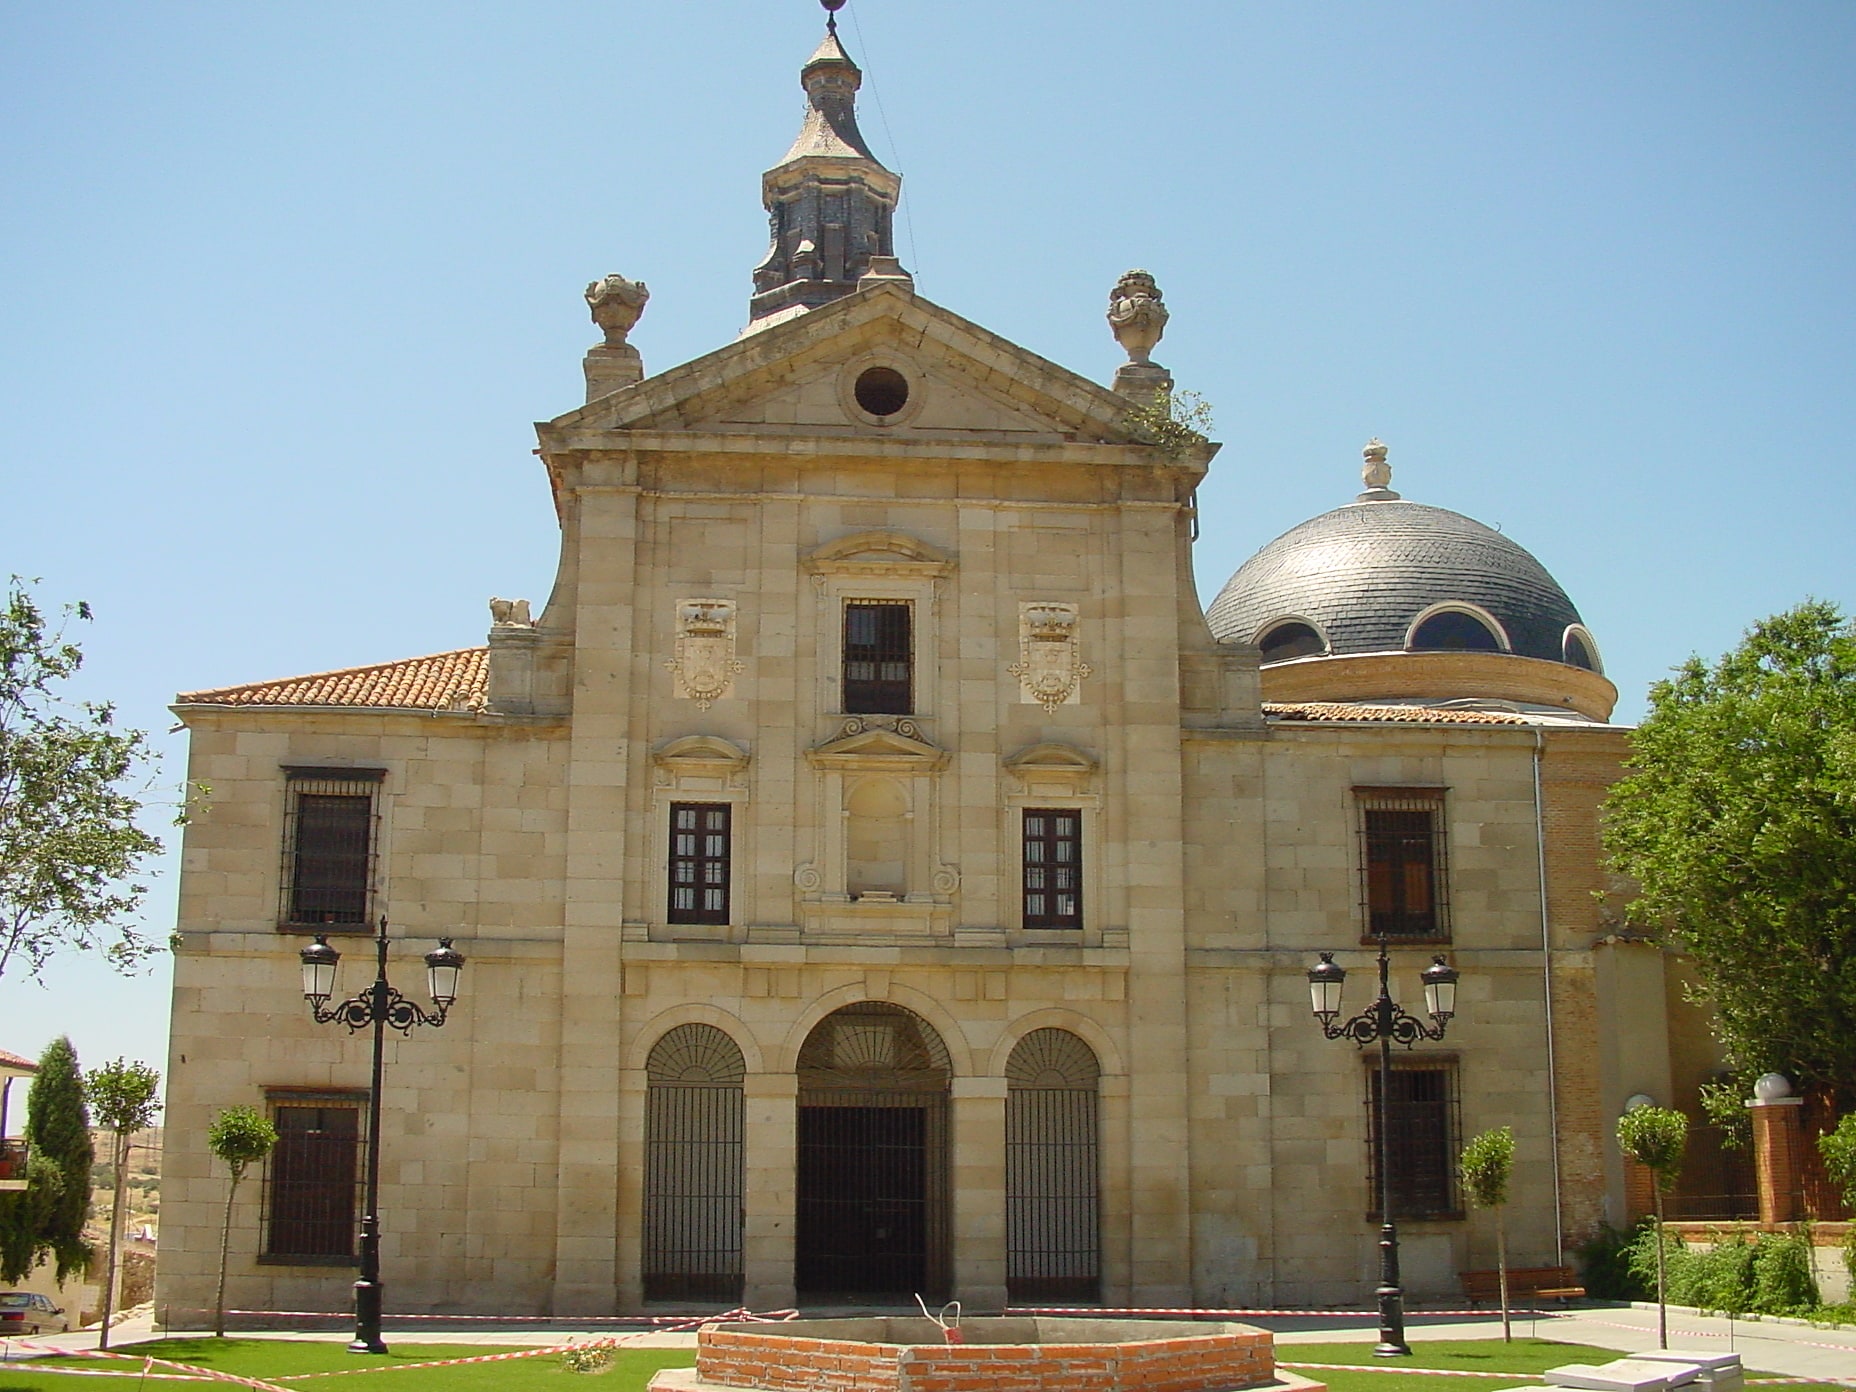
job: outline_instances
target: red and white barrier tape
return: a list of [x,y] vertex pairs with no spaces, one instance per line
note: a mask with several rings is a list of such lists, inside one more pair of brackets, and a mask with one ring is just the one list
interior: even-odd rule
[[[1732,1329],[1682,1329],[1682,1338],[1772,1338],[1767,1334],[1760,1334],[1754,1329],[1748,1329],[1748,1325],[1759,1323],[1758,1319],[1741,1321]],[[1785,1338],[1781,1344],[1801,1344],[1809,1349],[1836,1349],[1837,1353],[1856,1353],[1856,1344],[1822,1344],[1813,1338]],[[1604,1325],[1605,1329],[1633,1329],[1645,1334],[1651,1326],[1646,1323],[1639,1325],[1627,1325],[1616,1320],[1601,1320],[1590,1314],[1578,1314],[1578,1318],[1597,1325]]]
[[1277,1359],[1276,1367],[1302,1370],[1384,1372],[1479,1378],[1493,1378],[1511,1380],[1534,1375],[1476,1370],[1429,1369],[1387,1364],[1363,1365],[1351,1365],[1295,1362]]
[[[1376,1319],[1376,1312],[1371,1310],[1295,1309],[1224,1309],[1173,1307],[1138,1308],[1023,1306],[1008,1306],[1002,1313],[1023,1315],[1127,1316],[1229,1319],[1246,1318],[1299,1318]],[[1499,1308],[1446,1310],[1407,1310],[1406,1319],[1453,1318],[1498,1318]],[[1510,1307],[1510,1317],[1545,1317],[1571,1312]]]
[[[292,1392],[281,1384],[326,1377],[497,1362],[560,1354],[574,1348],[616,1348],[654,1333],[699,1329],[706,1324],[721,1322],[779,1323],[797,1317],[797,1309],[757,1312],[741,1307],[722,1314],[697,1317],[660,1317],[652,1323],[671,1327],[636,1331],[602,1339],[449,1359],[380,1364],[279,1377],[272,1383],[148,1356],[105,1350],[72,1350],[68,1356],[144,1362],[143,1371],[65,1368],[9,1363],[9,1370],[71,1375],[106,1376],[142,1376],[171,1380],[229,1382],[263,1392]],[[174,1374],[159,1374],[146,1371],[156,1365],[182,1370]]]

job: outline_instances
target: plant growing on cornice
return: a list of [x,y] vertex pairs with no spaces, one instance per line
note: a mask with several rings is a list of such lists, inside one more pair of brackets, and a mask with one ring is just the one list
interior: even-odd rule
[[1196,392],[1160,393],[1152,402],[1129,405],[1124,417],[1130,428],[1141,441],[1158,447],[1170,458],[1176,459],[1207,443],[1213,426],[1212,407]]

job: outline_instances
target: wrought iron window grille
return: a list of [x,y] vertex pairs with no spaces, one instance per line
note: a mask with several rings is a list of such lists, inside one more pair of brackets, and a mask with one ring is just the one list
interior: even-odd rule
[[852,714],[910,714],[914,712],[913,681],[912,607],[908,601],[850,601],[844,607],[842,690],[843,711]]
[[265,1238],[257,1260],[262,1264],[354,1266],[358,1262],[357,1239],[365,1156],[364,1123],[365,1093],[272,1092],[269,1096],[271,1115],[280,1137],[265,1165],[260,1198],[260,1229]]
[[1397,942],[1444,943],[1450,940],[1449,887],[1444,789],[1411,788],[1355,788],[1354,793],[1358,811],[1363,941],[1373,940],[1380,933]]
[[324,932],[370,932],[371,902],[376,875],[379,820],[379,794],[385,769],[285,768],[287,782],[281,887],[280,928],[293,929],[312,927]]
[[[1456,1160],[1461,1148],[1461,1109],[1458,1071],[1456,1061],[1431,1054],[1394,1058],[1387,1118],[1392,1203],[1395,1219],[1445,1221],[1464,1218]],[[1369,1220],[1383,1222],[1378,1199],[1380,1188],[1375,1110],[1380,1083],[1376,1059],[1366,1071],[1365,1097]]]

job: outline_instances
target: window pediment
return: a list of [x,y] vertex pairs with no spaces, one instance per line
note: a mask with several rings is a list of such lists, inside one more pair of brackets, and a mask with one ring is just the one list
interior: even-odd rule
[[804,559],[805,569],[814,574],[899,575],[937,578],[951,573],[955,563],[947,553],[900,532],[888,531],[868,531],[837,539],[815,548]]
[[1098,770],[1098,762],[1077,747],[1053,742],[1046,742],[1031,746],[1003,760],[1005,768],[1029,786],[1066,788],[1078,792],[1083,791]]
[[948,763],[948,752],[928,742],[914,721],[899,718],[891,724],[874,724],[863,718],[846,720],[835,737],[807,751],[807,758],[815,768],[840,771],[888,771],[894,773],[925,773],[940,769]]
[[748,750],[724,738],[707,735],[690,735],[673,740],[653,753],[653,761],[658,767],[671,773],[715,776],[736,773],[745,768],[751,759]]

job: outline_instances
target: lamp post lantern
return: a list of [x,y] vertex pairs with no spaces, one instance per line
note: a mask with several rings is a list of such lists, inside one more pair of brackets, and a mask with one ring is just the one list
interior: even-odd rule
[[452,947],[451,938],[441,938],[437,949],[425,955],[429,992],[435,1008],[429,1012],[394,989],[387,978],[387,918],[380,918],[376,937],[377,975],[371,986],[330,1009],[341,954],[321,935],[301,952],[303,992],[317,1023],[341,1022],[353,1033],[371,1024],[373,1033],[363,1217],[361,1221],[359,1277],[355,1283],[356,1332],[347,1349],[353,1353],[388,1353],[381,1334],[383,1284],[380,1279],[380,1228],[377,1214],[380,1167],[380,1102],[382,1090],[385,1029],[390,1026],[408,1036],[415,1025],[442,1026],[458,992],[458,982],[466,959]]
[[1378,944],[1379,997],[1363,1013],[1337,1025],[1346,970],[1335,963],[1331,952],[1320,952],[1318,963],[1307,971],[1312,1011],[1328,1039],[1347,1038],[1362,1047],[1377,1041],[1380,1049],[1378,1088],[1373,1102],[1378,1198],[1381,1220],[1379,1285],[1376,1292],[1379,1307],[1380,1341],[1373,1351],[1379,1357],[1408,1356],[1411,1350],[1405,1341],[1396,1224],[1394,1216],[1388,1120],[1390,1109],[1391,1047],[1395,1041],[1409,1048],[1420,1039],[1441,1040],[1454,1011],[1458,974],[1440,954],[1422,974],[1426,1009],[1433,1023],[1429,1026],[1399,1006],[1390,996],[1388,937],[1383,931],[1374,934]]

